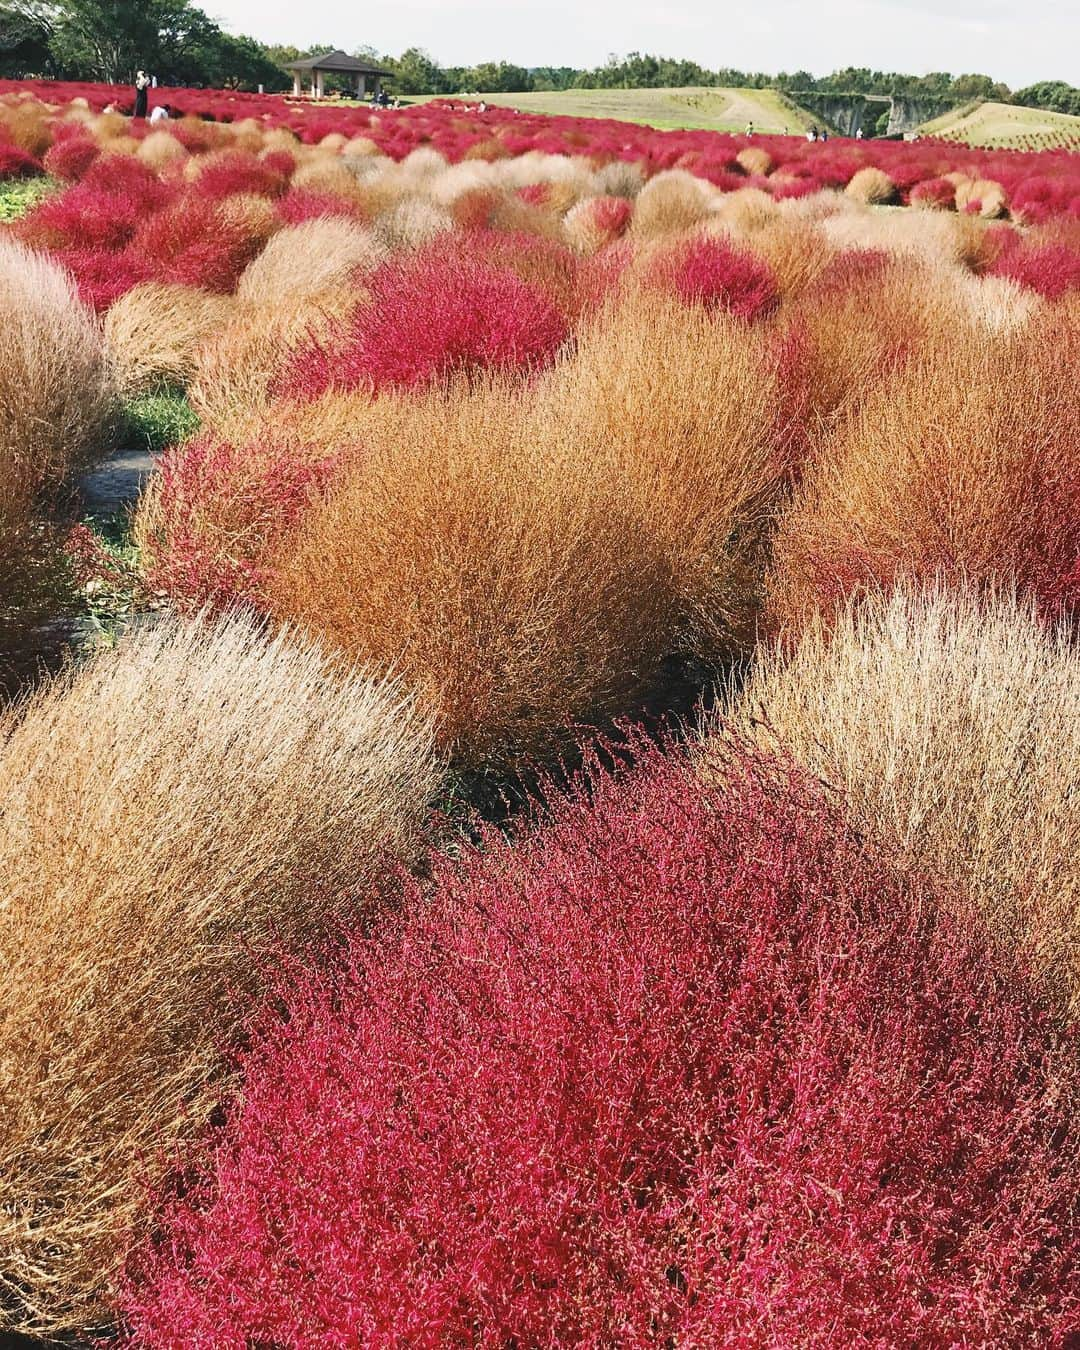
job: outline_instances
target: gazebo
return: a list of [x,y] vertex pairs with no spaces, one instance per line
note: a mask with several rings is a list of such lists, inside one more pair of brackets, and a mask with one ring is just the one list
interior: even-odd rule
[[304,76],[309,76],[313,98],[319,99],[324,96],[324,78],[325,74],[346,75],[352,77],[356,98],[365,98],[368,78],[373,80],[373,92],[377,96],[381,93],[382,79],[392,78],[392,73],[372,66],[338,49],[319,56],[307,58],[289,64],[287,68],[293,73],[294,81],[293,93],[296,98],[302,96]]

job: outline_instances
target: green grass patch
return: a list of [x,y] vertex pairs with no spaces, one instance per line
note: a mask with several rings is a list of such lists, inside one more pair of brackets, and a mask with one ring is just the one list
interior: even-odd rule
[[17,220],[26,214],[43,199],[58,189],[60,185],[47,175],[29,178],[13,179],[0,183],[0,221],[9,222]]
[[741,133],[750,121],[758,134],[782,133],[802,134],[816,119],[777,90],[700,87],[616,90],[604,89],[508,94],[470,94],[470,101],[484,100],[490,104],[515,107],[522,111],[551,115],[606,118],[639,123],[663,130],[702,129]]
[[187,440],[199,430],[200,419],[191,407],[184,392],[178,389],[164,389],[133,397],[124,404],[120,442],[128,448],[158,452]]

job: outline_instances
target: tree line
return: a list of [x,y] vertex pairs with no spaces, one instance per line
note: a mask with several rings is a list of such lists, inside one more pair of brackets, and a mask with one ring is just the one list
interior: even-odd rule
[[[290,87],[289,62],[325,52],[336,44],[326,43],[304,48],[266,45],[249,36],[232,36],[187,0],[0,0],[0,74],[12,78],[37,77],[129,83],[138,67],[154,72],[162,83],[276,92]],[[503,61],[466,66],[443,66],[420,47],[411,47],[396,57],[365,46],[353,54],[393,73],[395,91],[404,95],[450,95],[474,92],[541,92],[587,89],[710,87],[775,88],[787,94],[873,94],[963,102],[988,99],[1080,115],[1080,91],[1061,81],[1042,81],[1015,92],[988,75],[933,73],[921,76],[848,67],[819,78],[804,70],[774,74],[723,67],[712,71],[696,62],[633,52],[593,68],[540,66],[529,68]]]

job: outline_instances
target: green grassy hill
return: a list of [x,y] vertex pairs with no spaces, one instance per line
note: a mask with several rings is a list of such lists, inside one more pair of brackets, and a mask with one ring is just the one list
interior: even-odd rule
[[757,133],[801,133],[817,120],[813,115],[784,101],[776,90],[689,88],[676,89],[572,90],[562,92],[476,95],[489,102],[540,114],[608,118],[644,124],[661,129],[704,129],[742,133],[751,120]]
[[1043,110],[989,102],[956,110],[925,124],[920,130],[925,134],[963,141],[975,147],[1046,147],[1058,145],[1080,147],[1080,118]]

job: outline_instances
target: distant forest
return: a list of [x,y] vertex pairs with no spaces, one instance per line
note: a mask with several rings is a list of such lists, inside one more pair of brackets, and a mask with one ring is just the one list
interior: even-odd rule
[[[269,46],[252,37],[227,35],[205,12],[184,0],[142,0],[138,5],[114,0],[0,0],[0,74],[9,78],[39,77],[127,82],[139,66],[157,74],[162,83],[276,91],[291,87],[287,63],[329,50],[337,44],[324,43],[305,48]],[[960,103],[988,99],[1080,115],[1080,90],[1060,81],[1043,81],[1014,92],[988,75],[935,73],[922,76],[849,67],[819,78],[804,70],[774,74],[725,68],[709,70],[694,62],[633,52],[591,69],[540,66],[530,68],[506,62],[485,62],[472,66],[442,66],[420,47],[411,47],[397,57],[364,47],[352,53],[394,73],[394,91],[403,95],[681,87],[685,86],[775,88],[787,94],[886,94]]]

